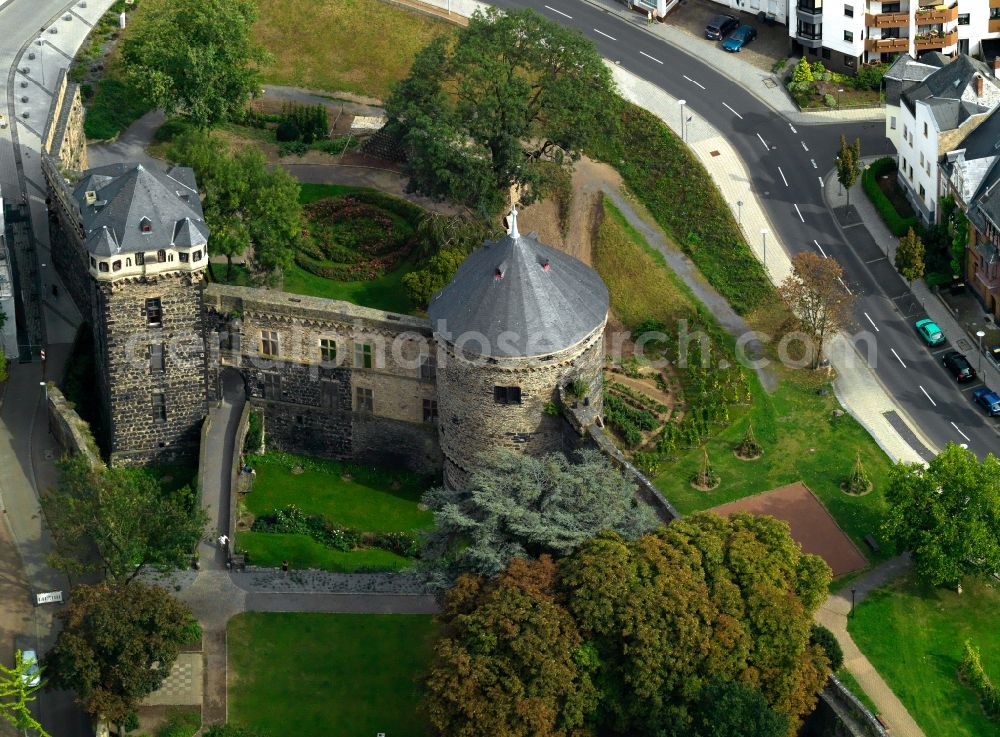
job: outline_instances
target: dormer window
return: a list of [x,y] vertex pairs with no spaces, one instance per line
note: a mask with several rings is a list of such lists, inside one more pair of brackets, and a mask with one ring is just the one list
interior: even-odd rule
[[152,229],[152,225],[150,219],[143,217],[140,222],[140,229],[142,233],[151,233]]
[[115,260],[112,266],[112,270],[116,272],[122,269],[122,264],[121,260]]
[[140,252],[135,254],[135,261],[137,266],[141,266],[145,263],[145,254]]
[[87,205],[93,205],[96,203],[97,199],[96,191],[92,190],[86,190],[85,193],[85,201]]
[[167,258],[166,257],[166,251],[161,249],[157,252],[156,257],[157,262],[161,263],[166,262]]

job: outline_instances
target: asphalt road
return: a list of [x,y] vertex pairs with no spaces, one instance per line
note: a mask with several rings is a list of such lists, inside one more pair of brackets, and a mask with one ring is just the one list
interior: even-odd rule
[[[941,447],[948,442],[965,443],[980,456],[1000,450],[998,420],[986,418],[969,400],[969,393],[982,382],[958,386],[940,364],[941,349],[931,354],[918,339],[911,324],[924,314],[909,298],[909,289],[861,227],[841,230],[824,199],[821,180],[832,169],[842,133],[851,141],[860,137],[863,156],[895,154],[881,122],[793,124],[734,81],[697,58],[699,44],[714,42],[694,38],[687,50],[669,44],[645,30],[640,16],[635,24],[584,0],[492,0],[492,4],[504,8],[530,7],[554,21],[576,29],[592,40],[602,55],[680,99],[685,99],[689,108],[727,138],[742,157],[753,179],[752,186],[787,249],[819,251],[840,261],[849,290],[859,295],[855,315],[860,336],[855,342],[863,349],[881,382],[931,443]],[[975,367],[974,351],[968,356]]]

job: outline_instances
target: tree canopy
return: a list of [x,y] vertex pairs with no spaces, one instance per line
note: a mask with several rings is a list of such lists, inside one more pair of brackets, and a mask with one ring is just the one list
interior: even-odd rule
[[5,721],[17,730],[26,732],[30,730],[39,737],[49,737],[31,712],[31,703],[35,700],[37,692],[43,687],[41,682],[30,685],[34,677],[41,677],[41,669],[36,673],[31,672],[37,664],[33,661],[25,660],[22,651],[16,649],[14,667],[9,668],[0,663],[0,721]]
[[950,443],[927,466],[899,463],[891,469],[886,495],[888,510],[882,528],[900,551],[911,550],[916,573],[934,585],[957,585],[966,574],[1000,572],[1000,461],[992,453],[980,462],[971,451]]
[[206,221],[212,233],[209,244],[211,254],[226,255],[230,270],[233,258],[251,251],[256,270],[276,275],[291,265],[303,226],[302,207],[299,201],[300,185],[287,171],[279,167],[268,170],[264,155],[257,149],[245,149],[233,154],[228,154],[210,134],[193,131],[181,136],[171,148],[171,156],[195,170],[199,186],[205,193],[204,206]]
[[849,321],[854,299],[842,282],[843,269],[834,259],[822,257],[810,251],[796,253],[792,258],[792,272],[782,284],[779,291],[788,308],[792,311],[810,342],[806,353],[811,357],[810,366],[816,369],[821,364],[827,339]]
[[168,675],[182,645],[190,639],[195,622],[187,605],[175,600],[162,588],[135,581],[122,587],[78,585],[73,589],[67,605],[55,615],[63,622],[55,645],[45,658],[52,686],[72,690],[85,711],[94,718],[106,718],[119,726],[143,699],[157,689]]
[[841,134],[840,146],[836,160],[836,168],[838,181],[845,190],[848,208],[850,200],[850,191],[861,172],[861,154],[860,139],[856,139],[855,144],[849,144]]
[[136,469],[93,467],[83,455],[75,455],[60,463],[60,485],[42,500],[54,542],[53,565],[72,574],[93,571],[100,572],[115,584],[128,583],[148,567],[171,569],[186,567],[206,523],[205,511],[198,507],[193,493],[189,487],[166,493],[154,477]]
[[261,83],[258,67],[267,61],[267,54],[253,40],[253,26],[258,13],[254,0],[149,0],[135,13],[121,44],[121,58],[126,76],[130,84],[156,106],[185,117],[200,127],[211,127],[225,121],[244,109],[249,99],[260,91]]
[[911,226],[905,235],[900,238],[895,255],[895,265],[900,274],[910,283],[922,277],[925,272],[925,247],[921,239]]
[[[812,710],[829,673],[829,662],[821,646],[810,641],[812,615],[826,596],[831,571],[820,558],[802,553],[782,521],[737,514],[727,519],[701,512],[632,541],[604,531],[559,562],[554,582],[550,562],[513,558],[507,570],[492,580],[464,574],[447,594],[441,619],[444,627],[425,702],[437,734],[526,734],[549,735],[637,734],[659,737],[779,737]],[[720,721],[719,710],[729,710],[746,720],[744,732],[732,719]],[[525,714],[545,716],[529,724]]]
[[551,454],[539,459],[505,451],[499,451],[488,456],[482,469],[473,474],[465,489],[455,490],[436,488],[425,493],[423,501],[434,513],[436,523],[425,547],[424,557],[445,573],[471,572],[490,576],[502,571],[513,558],[535,556],[545,553],[562,556],[570,553],[601,530],[613,530],[628,538],[634,538],[652,529],[656,521],[648,507],[638,502],[634,486],[596,452],[582,453],[578,463],[573,463],[562,454]]
[[386,105],[390,129],[399,137],[408,153],[408,170],[413,188],[422,193],[463,203],[486,216],[492,216],[506,204],[510,187],[517,185],[521,202],[531,202],[544,188],[553,172],[545,164],[569,165],[595,136],[607,133],[615,123],[606,104],[613,89],[610,74],[592,43],[577,32],[553,23],[531,10],[509,11],[492,8],[474,13],[468,26],[453,36],[439,36],[418,54],[408,77],[397,85]]

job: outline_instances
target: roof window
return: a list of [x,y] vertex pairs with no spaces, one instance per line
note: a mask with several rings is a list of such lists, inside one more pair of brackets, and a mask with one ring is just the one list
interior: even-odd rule
[[152,230],[152,226],[151,222],[148,218],[144,217],[140,220],[140,229],[142,233],[150,233]]

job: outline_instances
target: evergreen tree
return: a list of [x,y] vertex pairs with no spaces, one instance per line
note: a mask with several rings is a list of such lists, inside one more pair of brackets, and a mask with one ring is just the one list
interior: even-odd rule
[[905,235],[900,238],[895,257],[895,266],[899,272],[910,284],[924,275],[925,271],[925,247],[921,240],[911,226]]

